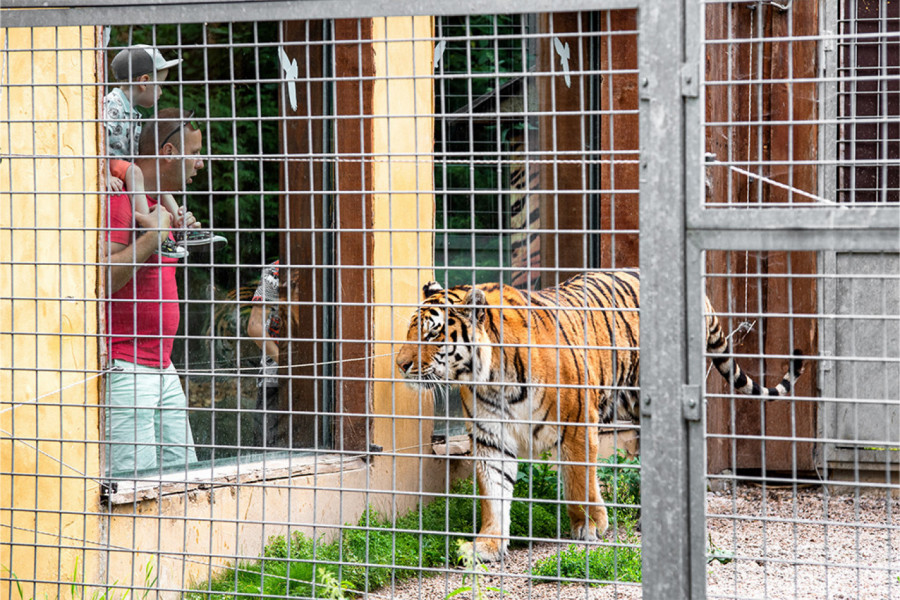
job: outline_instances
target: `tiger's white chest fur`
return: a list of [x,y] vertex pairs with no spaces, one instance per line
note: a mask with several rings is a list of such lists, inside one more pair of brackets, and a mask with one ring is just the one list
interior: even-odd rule
[[544,395],[553,391],[540,386],[528,385],[521,382],[509,382],[505,381],[462,386],[462,396],[466,410],[472,418],[467,424],[474,435],[476,444],[480,440],[501,449],[508,455],[532,459],[559,441],[559,428],[560,416],[555,414],[544,414],[540,409],[544,401]]

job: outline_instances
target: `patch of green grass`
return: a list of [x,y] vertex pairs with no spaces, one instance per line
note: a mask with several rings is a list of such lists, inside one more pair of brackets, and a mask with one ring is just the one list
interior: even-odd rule
[[[518,501],[512,502],[510,520],[511,546],[526,545],[529,538],[542,538],[557,539],[570,531],[570,524],[565,505],[559,501],[564,497],[561,482],[557,471],[550,462],[550,453],[541,454],[539,461],[520,462],[513,494],[514,498],[528,499],[528,502]],[[548,499],[552,502],[540,502]]]
[[614,581],[621,582],[641,582],[641,551],[635,534],[629,525],[623,538],[613,546],[605,546],[587,550],[584,546],[572,545],[558,555],[539,560],[531,570],[531,574],[540,582],[546,582],[572,579],[571,583],[583,584],[585,581],[594,586]]
[[[455,482],[448,494],[396,518],[385,517],[371,508],[366,510],[353,527],[345,527],[338,539],[330,542],[310,539],[298,531],[289,537],[271,537],[259,560],[240,564],[226,570],[185,597],[189,600],[214,600],[230,598],[236,593],[259,597],[265,596],[331,598],[372,591],[417,576],[423,568],[447,568],[459,564],[458,538],[472,538],[479,527],[480,506],[472,479]],[[562,498],[561,482],[547,455],[540,460],[520,463],[516,482],[511,512],[511,545],[524,545],[529,537],[557,539],[569,531],[570,525]],[[637,460],[627,460],[622,456],[600,473],[601,483],[614,492],[611,501],[623,504],[639,504],[639,474],[636,468],[624,468],[616,465],[637,465]],[[615,548],[613,573],[634,573],[630,563],[621,558],[633,552],[633,548]],[[589,570],[591,579],[613,579],[593,573],[600,567],[592,566]],[[579,558],[566,555],[565,563],[575,565]],[[640,551],[636,549],[638,582],[640,570]],[[599,557],[580,562],[601,565]],[[625,513],[620,512],[621,522],[626,522]],[[604,481],[604,474],[615,487]]]
[[608,506],[610,526],[616,528],[620,525],[633,526],[640,518],[641,487],[640,478],[640,461],[638,457],[629,458],[624,451],[619,450],[614,454],[599,463],[598,470],[598,475],[604,496],[612,506]]
[[[291,537],[277,536],[270,539],[261,559],[228,569],[187,596],[188,600],[215,600],[233,597],[234,592],[259,596],[342,598],[344,592],[358,593],[370,591],[416,576],[421,568],[445,567],[458,561],[456,544],[451,541],[463,534],[470,536],[475,529],[476,505],[472,480],[463,480],[453,486],[449,494],[394,520],[383,516],[370,508],[363,513],[354,527],[344,528],[340,538],[332,542],[310,539],[297,531]],[[336,588],[333,582],[340,582]]]
[[[146,599],[157,582],[157,576],[153,575],[153,563],[149,561],[145,567],[142,595],[137,596],[135,590],[123,585],[119,585],[117,581],[102,590],[93,590],[89,597],[86,593],[85,586],[77,584],[79,569],[79,561],[76,557],[72,581],[69,586],[71,600],[90,598],[90,600],[127,600]],[[25,594],[18,577],[4,565],[3,570],[7,572],[15,583],[17,592],[20,600],[34,600],[34,595],[29,599]],[[49,596],[45,592],[43,600],[49,600]],[[61,594],[58,599],[62,598]]]

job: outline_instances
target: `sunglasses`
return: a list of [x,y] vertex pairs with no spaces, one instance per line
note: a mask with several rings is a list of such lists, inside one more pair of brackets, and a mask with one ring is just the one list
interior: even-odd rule
[[192,110],[188,116],[188,120],[182,122],[165,137],[160,144],[159,148],[163,148],[168,141],[178,132],[186,126],[190,125],[192,129],[199,130],[200,126],[199,122],[191,119],[195,113]]

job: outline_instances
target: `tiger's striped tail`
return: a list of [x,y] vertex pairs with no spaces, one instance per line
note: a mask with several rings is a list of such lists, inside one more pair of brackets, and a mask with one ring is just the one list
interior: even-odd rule
[[773,387],[762,386],[747,375],[734,358],[730,342],[724,334],[717,318],[707,300],[708,315],[707,346],[708,353],[720,356],[713,356],[712,361],[717,370],[726,380],[732,384],[736,392],[747,395],[768,397],[768,399],[789,395],[794,388],[795,383],[803,371],[802,351],[794,348],[788,371],[783,377],[780,383]]

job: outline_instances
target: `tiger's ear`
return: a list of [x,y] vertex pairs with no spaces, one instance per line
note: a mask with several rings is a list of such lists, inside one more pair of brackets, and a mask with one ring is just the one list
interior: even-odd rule
[[443,290],[443,288],[438,282],[434,281],[430,281],[424,285],[422,289],[423,299],[426,299],[431,296]]
[[485,319],[487,301],[484,292],[478,288],[472,288],[466,295],[464,299],[464,305],[472,305],[471,311],[472,311],[471,315],[474,321],[480,324]]

